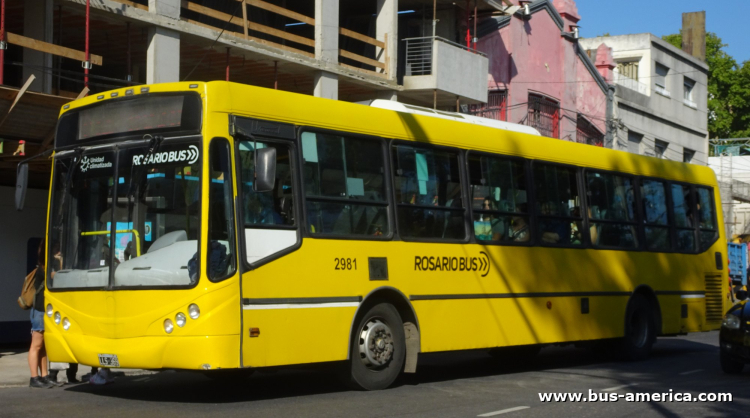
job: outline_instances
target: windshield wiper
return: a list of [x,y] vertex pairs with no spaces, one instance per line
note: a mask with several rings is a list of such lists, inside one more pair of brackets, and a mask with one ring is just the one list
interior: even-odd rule
[[147,152],[141,161],[142,161],[137,171],[135,163],[131,167],[131,173],[127,197],[129,208],[131,204],[131,199],[134,195],[137,188],[139,192],[138,200],[141,200],[145,192],[145,188],[141,188],[140,185],[145,169],[145,163],[147,163],[159,148],[165,137],[159,135],[153,136],[146,134],[143,138],[151,137],[149,143]]

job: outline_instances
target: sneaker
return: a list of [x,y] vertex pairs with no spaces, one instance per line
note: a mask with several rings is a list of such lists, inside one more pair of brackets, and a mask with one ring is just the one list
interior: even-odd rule
[[92,377],[96,374],[94,373],[87,373],[83,375],[82,374],[81,381],[85,383],[85,382],[89,382],[91,378]]
[[52,377],[53,376],[47,375],[49,376],[40,377],[41,380],[44,380],[53,386],[58,387],[64,386],[64,382],[59,382],[57,379]]
[[79,380],[74,376],[70,377],[68,377],[68,383],[70,384],[74,384],[81,383],[81,381]]
[[49,382],[45,379],[38,377],[32,377],[31,379],[30,377],[30,382],[29,387],[34,388],[51,388],[55,386]]
[[114,379],[111,375],[108,369],[102,369],[98,372],[89,379],[89,384],[96,385],[104,385],[108,384],[113,383]]

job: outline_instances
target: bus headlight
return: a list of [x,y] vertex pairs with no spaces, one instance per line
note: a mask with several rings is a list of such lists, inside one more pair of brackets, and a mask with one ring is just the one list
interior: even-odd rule
[[165,332],[168,334],[172,333],[174,327],[173,323],[171,319],[165,319],[165,320],[163,324]]
[[64,318],[62,322],[62,325],[63,329],[67,331],[70,327],[70,322],[68,318]]
[[50,304],[48,304],[46,308],[46,312],[47,316],[51,318],[53,315],[53,306]]
[[194,320],[199,318],[200,314],[200,310],[197,304],[193,304],[189,305],[188,310],[190,318],[194,319]]
[[724,318],[722,322],[722,327],[729,329],[739,329],[740,325],[740,321],[739,317],[736,316],[731,314],[727,314]]
[[186,323],[187,318],[186,318],[185,314],[181,313],[178,313],[175,318],[175,321],[178,327],[183,327]]
[[59,325],[61,321],[61,316],[59,312],[55,312],[54,315],[54,322]]

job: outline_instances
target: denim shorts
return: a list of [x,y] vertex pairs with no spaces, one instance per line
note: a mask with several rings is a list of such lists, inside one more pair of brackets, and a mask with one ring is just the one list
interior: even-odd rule
[[32,327],[31,328],[31,332],[44,332],[44,312],[32,308],[31,310],[30,318]]

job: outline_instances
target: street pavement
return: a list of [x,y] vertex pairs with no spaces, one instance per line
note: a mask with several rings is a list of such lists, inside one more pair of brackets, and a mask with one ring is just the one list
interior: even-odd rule
[[[189,417],[472,417],[626,417],[745,417],[750,415],[750,366],[743,374],[736,376],[725,375],[720,369],[718,361],[718,331],[673,338],[659,338],[649,360],[638,362],[617,362],[606,359],[590,349],[581,349],[570,346],[545,348],[532,364],[523,365],[512,359],[497,360],[480,351],[426,354],[420,355],[417,374],[405,376],[393,388],[375,392],[352,391],[340,384],[330,367],[315,366],[256,373],[243,382],[215,381],[195,372],[164,371],[159,373],[138,375],[136,370],[117,378],[113,384],[101,387],[83,384],[45,390],[4,384],[8,371],[0,357],[0,417],[37,417],[46,414],[56,417]],[[540,402],[539,393],[562,392],[589,394],[667,393],[671,390],[675,393],[732,393],[732,402],[626,402],[623,398],[616,402]]]

